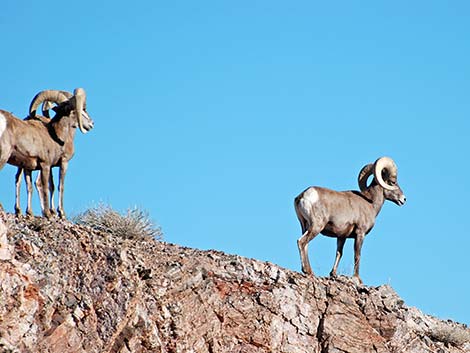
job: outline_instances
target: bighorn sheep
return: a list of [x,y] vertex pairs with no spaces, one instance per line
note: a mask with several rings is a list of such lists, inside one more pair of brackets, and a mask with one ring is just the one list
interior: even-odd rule
[[[51,167],[60,166],[59,181],[59,199],[58,212],[60,217],[65,217],[63,202],[64,180],[69,160],[73,157],[74,151],[73,140],[77,126],[84,133],[92,129],[94,124],[86,111],[86,92],[78,87],[71,96],[67,98],[62,91],[49,90],[38,93],[30,104],[30,120],[20,120],[7,111],[0,110],[0,169],[7,163],[20,167],[27,171],[40,170],[40,178],[39,189],[42,212],[45,217],[51,217],[49,206],[49,190],[48,185],[50,178]],[[54,109],[56,116],[48,122],[37,119],[33,119],[36,115],[36,108],[45,101],[50,101],[58,104]]]
[[[347,238],[354,238],[354,276],[361,282],[359,275],[359,268],[362,246],[364,238],[374,226],[375,220],[382,207],[385,200],[389,200],[400,206],[407,200],[397,182],[397,168],[393,160],[388,157],[380,157],[375,163],[364,166],[359,173],[358,180],[360,191],[346,191],[340,192],[320,187],[309,187],[295,198],[295,209],[302,228],[302,235],[297,241],[301,259],[302,269],[304,273],[313,275],[308,256],[308,243],[320,233],[326,236],[337,238],[337,249],[335,261],[329,276],[335,277],[338,265],[342,255],[344,245]],[[374,178],[369,186],[367,186],[367,179],[374,174]]]
[[[19,166],[15,175],[15,215],[21,215],[20,198],[21,176],[24,174],[27,190],[27,203],[26,214],[31,216],[33,215],[32,204],[32,195],[33,191],[32,182],[32,170],[25,170]],[[73,96],[70,92],[64,91],[58,91],[55,95],[56,101],[43,100],[42,105],[42,116],[30,114],[23,120],[38,119],[41,121],[46,124],[50,122],[50,111],[54,106],[67,100]],[[54,183],[52,170],[51,169],[49,180],[50,211],[50,212],[55,215],[54,196],[55,185]],[[36,187],[40,200],[41,209],[45,209],[42,198],[41,183],[41,174],[39,172],[35,182]]]

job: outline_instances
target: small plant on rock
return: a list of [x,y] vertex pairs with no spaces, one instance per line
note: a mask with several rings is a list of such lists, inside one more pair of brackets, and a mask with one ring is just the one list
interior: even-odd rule
[[128,209],[126,213],[122,214],[114,210],[108,205],[101,204],[96,207],[93,207],[74,217],[74,222],[78,224],[85,225],[97,230],[110,233],[119,237],[131,239],[143,237],[151,237],[158,240],[162,240],[163,235],[160,227],[156,225],[150,220],[147,212],[138,208]]

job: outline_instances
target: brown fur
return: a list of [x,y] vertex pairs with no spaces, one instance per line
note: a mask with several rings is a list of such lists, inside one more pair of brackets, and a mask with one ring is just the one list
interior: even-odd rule
[[[337,251],[334,265],[330,273],[331,276],[336,276],[337,267],[341,258],[344,244],[347,238],[353,238],[355,242],[354,250],[355,256],[354,276],[359,279],[359,267],[362,245],[365,235],[369,233],[375,224],[375,220],[382,207],[385,200],[389,200],[401,205],[405,199],[402,191],[399,187],[393,191],[385,189],[374,180],[364,192],[354,191],[346,191],[340,192],[320,187],[312,187],[307,189],[295,198],[295,208],[302,230],[302,235],[298,240],[298,244],[302,266],[302,272],[313,275],[308,256],[307,244],[319,234],[337,238]],[[308,193],[312,193],[318,196],[313,203],[308,200]]]
[[[59,199],[59,215],[64,217],[63,204],[63,184],[69,160],[74,156],[74,138],[77,125],[77,119],[73,104],[67,101],[54,108],[56,115],[51,121],[42,120],[46,118],[22,120],[15,117],[10,113],[0,109],[0,113],[6,118],[6,128],[0,137],[0,169],[7,163],[14,165],[27,171],[40,170],[40,180],[37,184],[41,195],[43,216],[51,217],[49,206],[49,184],[51,167],[60,166]],[[93,127],[93,123],[90,118],[87,124],[87,131]]]

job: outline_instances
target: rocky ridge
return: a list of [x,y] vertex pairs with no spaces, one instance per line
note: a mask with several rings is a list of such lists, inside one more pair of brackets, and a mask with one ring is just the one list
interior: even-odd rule
[[269,263],[213,251],[201,251],[157,241],[148,237],[131,237],[121,236],[64,221],[38,218],[18,218],[0,212],[0,352],[226,352],[284,352],[289,353],[312,352],[324,353],[335,352],[470,352],[470,330],[464,325],[434,318],[406,305],[390,286],[372,287],[357,285],[349,278],[311,278]]

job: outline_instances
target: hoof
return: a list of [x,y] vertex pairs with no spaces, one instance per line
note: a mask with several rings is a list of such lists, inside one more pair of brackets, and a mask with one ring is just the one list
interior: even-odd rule
[[363,283],[361,279],[358,275],[354,275],[352,278],[354,281],[355,283],[356,281],[357,285],[363,285]]
[[66,219],[66,216],[64,211],[59,209],[58,208],[57,213],[58,217],[61,219]]
[[315,276],[312,270],[308,271],[306,271],[302,269],[302,273],[306,276],[309,277],[314,278]]

